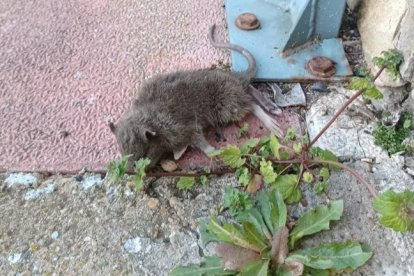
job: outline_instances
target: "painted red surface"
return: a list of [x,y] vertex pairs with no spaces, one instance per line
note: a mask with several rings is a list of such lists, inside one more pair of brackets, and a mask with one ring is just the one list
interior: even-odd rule
[[[261,137],[267,135],[269,132],[256,117],[249,115],[244,121],[237,124],[233,124],[224,129],[220,130],[224,138],[217,142],[214,129],[207,133],[207,137],[210,143],[217,149],[230,144],[240,146],[248,139]],[[214,169],[220,168],[223,164],[219,160],[210,158],[198,149],[189,148],[182,158],[177,162],[180,168],[185,169],[190,169],[201,168],[205,166],[208,166]],[[297,133],[301,133],[300,119],[296,114],[289,112],[285,112],[283,115],[275,117],[278,121],[285,132],[290,127],[297,129]],[[249,126],[248,132],[241,138],[237,140],[237,133],[244,122],[248,122]]]
[[209,67],[219,61],[228,62],[229,53],[211,48],[206,38],[208,27],[214,23],[218,24],[218,39],[225,39],[224,12],[221,1],[209,0],[162,0],[158,1],[150,0],[63,0],[1,0],[0,7],[0,169],[17,170],[75,170],[86,168],[93,170],[104,168],[110,160],[118,157],[115,141],[107,126],[107,120],[116,121],[129,106],[133,97],[143,80],[155,74],[182,69],[192,69]]

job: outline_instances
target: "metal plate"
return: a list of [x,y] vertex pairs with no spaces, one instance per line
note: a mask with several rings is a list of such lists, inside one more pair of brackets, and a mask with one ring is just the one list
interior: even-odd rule
[[[336,74],[329,79],[340,79],[344,77],[352,75],[352,71],[346,58],[341,40],[336,38],[332,39],[326,39],[318,43],[312,44],[301,50],[284,58],[281,54],[281,49],[289,38],[289,33],[292,27],[290,13],[280,6],[265,0],[226,0],[226,18],[229,32],[230,42],[241,46],[247,49],[252,53],[256,60],[258,68],[256,79],[257,81],[280,80],[292,80],[311,79],[319,80],[322,79],[311,75],[306,69],[306,63],[312,58],[316,56],[325,56],[336,62]],[[260,21],[261,25],[259,29],[251,31],[246,31],[238,29],[235,24],[237,16],[245,12],[250,12],[255,14]],[[247,67],[247,61],[243,56],[236,52],[232,52],[232,71],[244,71]]]

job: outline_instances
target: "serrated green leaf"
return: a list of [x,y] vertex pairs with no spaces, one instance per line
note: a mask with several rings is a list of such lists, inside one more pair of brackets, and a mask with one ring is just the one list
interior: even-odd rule
[[225,271],[221,266],[221,261],[219,257],[208,257],[208,256],[204,258],[204,260],[200,265],[190,264],[192,265],[178,267],[173,270],[168,274],[171,276],[208,276],[229,275],[235,275],[235,273],[230,271]]
[[357,77],[352,77],[349,84],[348,88],[354,90],[361,90],[366,89],[369,87],[369,83],[372,82],[370,79]]
[[250,243],[255,245],[262,250],[266,248],[267,246],[265,239],[266,239],[263,232],[256,228],[253,223],[247,222],[243,222],[243,233],[246,238]]
[[290,254],[286,260],[293,261],[297,261],[302,263],[306,266],[318,269],[333,269],[338,270],[351,269],[355,269],[361,266],[372,257],[372,252],[364,250],[358,242],[349,241],[345,243],[338,243],[324,244],[316,247],[295,251]]
[[260,260],[258,261],[252,262],[246,265],[240,273],[239,275],[242,276],[268,276],[269,260]]
[[292,127],[290,127],[287,131],[287,132],[284,138],[285,142],[288,142],[296,139],[296,129]]
[[199,222],[199,229],[201,240],[204,246],[205,246],[212,241],[217,241],[217,239],[214,233],[209,230],[208,227],[209,221],[205,219]]
[[411,120],[409,119],[405,119],[403,123],[403,128],[408,129],[411,127]]
[[330,175],[329,170],[328,168],[324,167],[322,169],[321,167],[319,174],[323,181],[328,181]]
[[249,126],[250,125],[246,122],[244,122],[242,127],[240,128],[236,134],[236,138],[239,139],[248,132]]
[[256,147],[259,143],[260,141],[261,140],[257,138],[254,138],[246,140],[240,148],[241,154],[248,154],[252,148]]
[[146,173],[145,171],[147,166],[151,163],[150,159],[146,158],[142,158],[135,162],[135,173],[133,177],[132,178],[133,183],[137,190],[141,190],[143,187],[144,182],[143,180],[146,175]]
[[253,203],[249,195],[245,192],[244,192],[232,187],[228,187],[225,189],[224,202],[224,206],[228,208],[233,217],[237,217],[240,213],[250,209],[253,207]]
[[302,197],[302,195],[301,191],[297,188],[293,190],[291,194],[287,197],[286,202],[289,204],[293,204],[299,202]]
[[305,213],[298,220],[296,225],[290,234],[290,242],[292,249],[296,241],[305,236],[313,234],[318,232],[322,230],[329,230],[330,220],[339,220],[342,214],[343,210],[343,200],[332,201],[328,206],[322,207],[318,207]]
[[379,99],[383,98],[383,96],[381,92],[380,92],[372,81],[371,79],[366,78],[352,77],[349,86],[350,89],[361,90],[365,90],[363,94],[364,98],[375,99]]
[[302,149],[302,144],[300,143],[295,143],[294,145],[293,143],[293,148],[294,152],[298,154],[301,153]]
[[277,160],[280,160],[280,156],[279,151],[281,147],[281,145],[279,141],[275,135],[274,134],[270,134],[270,138],[269,145],[270,149],[274,156]]
[[280,192],[283,198],[284,199],[288,199],[292,194],[296,193],[297,187],[297,175],[287,174],[285,175],[279,175],[276,179],[272,184],[272,188],[273,188]]
[[313,188],[313,190],[317,195],[321,195],[326,189],[328,187],[328,183],[324,181],[323,181],[316,183]]
[[208,181],[208,177],[204,175],[203,175],[198,178],[198,182],[202,185],[205,185]]
[[189,189],[194,186],[194,185],[196,182],[195,177],[191,177],[183,176],[184,177],[180,177],[179,181],[177,183],[177,188],[181,190],[185,190]]
[[247,167],[241,167],[237,169],[235,174],[238,179],[238,182],[243,185],[245,186],[249,184],[251,177],[251,175]]
[[281,156],[281,160],[288,160],[290,157],[288,152],[282,152]]
[[[318,158],[318,159],[324,161],[322,160],[333,161],[338,162],[338,159],[336,155],[330,151],[326,149],[322,149],[318,147],[312,147],[309,151],[312,156]],[[329,164],[326,165],[331,169],[339,169],[339,167],[335,165]]]
[[220,224],[215,216],[211,216],[210,222],[207,229],[213,233],[214,233],[217,238],[217,240],[230,243],[259,253],[261,252],[261,248],[252,243],[247,239],[236,225],[230,224],[223,224],[223,226]]
[[394,49],[389,49],[391,50],[383,51],[381,53],[382,57],[374,57],[372,60],[373,64],[379,67],[385,67],[391,76],[395,79],[396,79],[399,73],[398,69],[400,64],[402,63],[404,59],[402,54],[396,50]]
[[270,140],[270,136],[264,136],[260,138],[259,144],[262,145],[268,144]]
[[383,97],[383,95],[379,90],[373,83],[372,86],[368,87],[364,92],[363,94],[362,94],[364,98],[373,99],[382,99]]
[[219,150],[217,150],[209,154],[209,156],[218,156],[222,158],[225,164],[231,167],[232,168],[237,168],[242,166],[245,162],[245,158],[241,158],[241,152],[240,150],[237,146],[231,145],[228,146]]
[[256,168],[258,168],[260,163],[261,157],[255,153],[253,154],[252,154],[249,156],[251,165],[255,167]]
[[374,209],[379,213],[380,219],[380,223],[385,226],[391,228],[396,231],[401,232],[409,231],[414,229],[414,216],[412,212],[410,215],[409,210],[414,213],[414,192],[407,190],[401,193],[397,193],[392,190],[385,192],[373,200],[373,205]]
[[267,161],[263,159],[264,160],[260,161],[260,172],[263,177],[264,182],[267,184],[274,182],[277,176],[277,175],[274,171],[271,161]]
[[133,155],[125,155],[119,160],[114,160],[109,163],[107,169],[107,174],[110,180],[110,183],[113,184],[122,178],[125,174],[127,169],[129,158],[133,157],[131,156]]
[[307,171],[303,173],[303,180],[305,183],[309,183],[313,182],[314,178],[312,174],[309,172]]

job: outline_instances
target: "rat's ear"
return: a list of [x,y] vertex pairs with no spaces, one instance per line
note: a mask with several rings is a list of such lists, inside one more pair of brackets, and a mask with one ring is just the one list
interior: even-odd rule
[[148,129],[145,129],[144,131],[144,135],[147,140],[149,140],[155,137],[156,136],[156,132],[152,131]]
[[116,129],[115,125],[111,122],[109,122],[108,125],[112,133],[115,133],[115,129]]

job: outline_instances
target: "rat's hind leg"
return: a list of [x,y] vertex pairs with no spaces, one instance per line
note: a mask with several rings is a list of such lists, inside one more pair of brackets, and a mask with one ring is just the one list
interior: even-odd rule
[[201,130],[196,135],[193,142],[193,145],[201,150],[207,155],[212,152],[216,150],[215,149],[212,145],[209,144]]
[[268,112],[275,115],[279,115],[283,112],[282,111],[278,106],[267,97],[262,94],[263,93],[251,85],[249,87],[249,93],[257,104],[258,104],[264,109]]
[[280,127],[279,123],[263,110],[260,106],[255,103],[252,103],[252,107],[253,113],[265,126],[268,129],[281,139],[283,136],[283,132],[281,128]]

